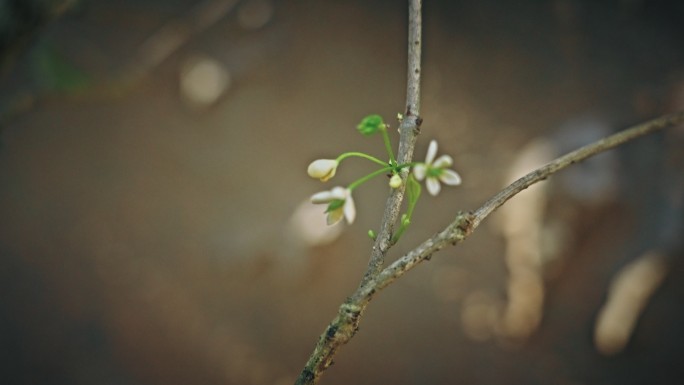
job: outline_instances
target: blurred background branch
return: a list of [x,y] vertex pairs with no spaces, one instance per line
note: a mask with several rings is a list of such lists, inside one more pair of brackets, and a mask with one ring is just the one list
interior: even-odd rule
[[[68,97],[78,99],[121,97],[135,87],[160,65],[192,39],[214,25],[234,9],[239,0],[204,0],[192,5],[188,10],[166,21],[146,38],[128,61],[111,77],[94,83],[82,72],[75,68],[56,53],[46,51],[41,62],[47,63],[44,71],[52,71],[51,78],[60,79],[62,85],[53,85],[47,89],[29,90],[22,90],[0,107],[0,128],[16,115],[28,112],[41,98],[60,97]],[[15,60],[32,42],[40,30],[53,20],[79,4],[82,0],[31,0],[26,2],[20,1],[2,0],[0,14],[4,18],[0,20],[0,51],[1,65],[0,80],[9,73]],[[204,70],[202,76],[210,78],[204,82],[203,87],[211,89],[218,88],[222,90],[226,85],[225,71],[210,61],[204,60],[201,64],[211,66]]]

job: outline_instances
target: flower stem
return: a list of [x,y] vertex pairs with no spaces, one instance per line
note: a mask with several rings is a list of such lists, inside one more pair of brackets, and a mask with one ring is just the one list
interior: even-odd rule
[[409,225],[410,225],[413,212],[421,193],[421,189],[413,174],[409,174],[407,181],[408,207],[406,213],[402,215],[399,228],[393,236],[391,240],[394,245],[403,234]]
[[423,162],[409,162],[411,163],[406,163],[398,165],[394,168],[398,171],[399,171],[404,168],[411,167],[415,166],[419,164],[423,164]]
[[338,163],[345,159],[349,157],[361,157],[383,166],[387,166],[387,162],[385,162],[379,159],[367,154],[359,152],[348,152],[341,154],[336,160]]
[[393,167],[385,167],[383,168],[375,171],[355,181],[348,186],[348,189],[351,191],[355,189],[357,187],[369,180],[381,174],[391,172],[393,169]]
[[396,165],[397,164],[392,148],[390,140],[388,135],[386,125],[384,128],[380,130],[382,134],[383,140],[392,165]]

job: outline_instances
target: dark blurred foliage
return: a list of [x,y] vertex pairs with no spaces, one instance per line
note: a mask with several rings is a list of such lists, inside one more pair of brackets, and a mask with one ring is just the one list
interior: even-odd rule
[[5,74],[13,64],[16,55],[18,55],[29,46],[32,41],[48,23],[59,17],[62,13],[76,5],[76,0],[1,0],[0,5],[0,74]]

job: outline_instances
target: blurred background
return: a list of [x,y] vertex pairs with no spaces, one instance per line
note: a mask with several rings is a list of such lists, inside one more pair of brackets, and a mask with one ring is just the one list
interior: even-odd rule
[[[310,195],[374,170],[363,160],[347,160],[333,181],[323,184],[306,176],[308,162],[352,150],[383,156],[381,139],[360,137],[354,127],[366,114],[379,113],[391,124],[404,107],[407,14],[405,1],[143,0],[1,0],[0,5],[0,340],[1,384],[292,384],[340,303],[356,288],[369,257],[368,228],[377,230],[388,189],[386,180],[377,179],[356,190],[357,220],[352,226],[324,227],[323,208],[305,204]],[[518,197],[457,248],[447,248],[378,295],[364,315],[359,333],[338,355],[323,384],[673,384],[684,376],[681,358],[684,353],[683,169],[684,133],[681,127],[646,137],[559,175]],[[441,153],[452,154],[464,184],[420,199],[410,228],[389,256],[396,258],[451,222],[458,210],[474,210],[513,178],[558,155],[614,131],[684,107],[684,3],[676,0],[436,1],[424,3],[423,124],[415,158],[422,159],[430,139],[439,139]]]

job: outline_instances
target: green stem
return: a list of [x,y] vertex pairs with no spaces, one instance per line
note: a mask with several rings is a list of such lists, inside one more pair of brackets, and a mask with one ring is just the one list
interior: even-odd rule
[[393,167],[385,167],[383,168],[375,171],[355,181],[348,186],[348,189],[351,191],[362,184],[376,176],[380,175],[381,174],[391,172],[393,169]]
[[387,133],[387,130],[385,125],[385,128],[384,128],[380,130],[382,134],[384,143],[392,165],[396,165],[397,163],[394,155],[389,137]]
[[406,213],[402,215],[400,221],[400,225],[397,231],[394,235],[391,240],[392,244],[394,244],[398,241],[405,231],[410,224],[413,212],[417,202],[420,196],[421,192],[420,186],[416,180],[413,174],[409,174],[407,181],[408,207]]
[[411,163],[406,163],[399,165],[397,165],[395,169],[398,171],[399,171],[404,168],[408,167],[412,167],[417,165],[419,164],[423,164],[423,162],[409,162]]
[[[406,215],[405,213],[401,218],[400,223],[401,221],[400,226],[396,233],[395,233],[391,239],[391,244],[396,244],[407,228],[409,226],[405,224],[403,220]],[[410,218],[409,221],[410,223]]]
[[379,159],[367,154],[359,152],[347,152],[342,154],[335,160],[339,163],[344,159],[345,159],[349,157],[360,157],[369,160],[382,166],[387,166],[387,162],[385,162]]

